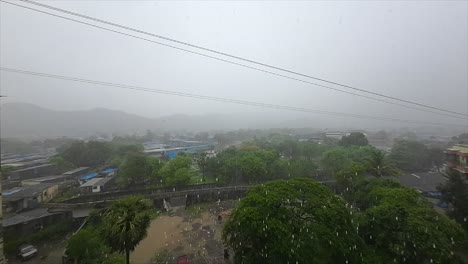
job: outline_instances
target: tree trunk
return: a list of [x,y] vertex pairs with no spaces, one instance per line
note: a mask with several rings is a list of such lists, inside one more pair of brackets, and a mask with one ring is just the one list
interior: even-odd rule
[[126,249],[125,251],[126,259],[126,264],[130,264],[130,251]]

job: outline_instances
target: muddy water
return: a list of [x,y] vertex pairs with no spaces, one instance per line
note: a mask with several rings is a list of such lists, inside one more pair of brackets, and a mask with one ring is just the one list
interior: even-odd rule
[[148,230],[148,234],[146,238],[140,242],[136,248],[131,255],[131,262],[137,264],[149,263],[155,252],[159,251],[167,247],[172,246],[176,243],[182,239],[181,226],[184,218],[177,216],[162,216],[153,220]]
[[216,217],[225,209],[232,206],[231,204],[219,204],[213,206],[206,211],[201,213],[198,217],[194,218],[186,214],[184,210],[178,211],[175,216],[163,215],[153,220],[149,228],[147,237],[141,241],[131,255],[131,264],[143,264],[150,263],[151,259],[156,253],[166,249],[175,257],[185,255],[189,256],[190,259],[207,258],[214,260],[221,258],[222,260],[224,246],[221,241],[221,233],[224,220],[220,223]]

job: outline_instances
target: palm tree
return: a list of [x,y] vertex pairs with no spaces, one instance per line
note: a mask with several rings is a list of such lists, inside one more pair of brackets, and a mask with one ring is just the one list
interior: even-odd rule
[[374,150],[370,153],[370,157],[366,159],[367,163],[368,169],[371,174],[376,177],[381,177],[387,175],[395,175],[399,174],[398,170],[392,165],[388,159],[387,155],[383,152],[379,150]]
[[146,237],[148,228],[154,215],[152,211],[152,205],[150,201],[140,196],[131,196],[129,197],[115,201],[110,208],[104,215],[102,233],[104,239],[113,252],[125,253],[126,257],[126,263],[130,264],[130,252],[133,251],[140,241]]

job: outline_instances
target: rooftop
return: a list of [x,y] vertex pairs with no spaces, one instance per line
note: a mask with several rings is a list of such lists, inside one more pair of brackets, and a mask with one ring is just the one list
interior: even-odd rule
[[47,208],[40,208],[14,215],[10,217],[6,218],[3,219],[3,227],[6,227],[14,225],[23,223],[37,219],[54,214],[55,213],[49,213]]
[[448,151],[458,152],[463,153],[468,153],[468,145],[454,145],[453,147],[448,149]]
[[435,172],[431,172],[427,173],[421,173],[407,174],[399,176],[395,179],[403,185],[408,187],[412,187],[424,192],[431,191],[436,191],[438,185],[446,182],[446,178],[441,173]]
[[97,173],[93,172],[94,173],[89,173],[81,177],[80,180],[86,181],[96,177],[99,175]]
[[32,197],[45,190],[52,186],[57,185],[53,183],[41,183],[39,184],[33,185],[20,187],[16,187],[8,190],[3,191],[2,195],[4,201],[16,201],[24,198],[31,197]]
[[18,170],[12,171],[12,173],[16,172],[20,172],[25,171],[32,170],[44,167],[56,166],[53,164],[42,164],[44,165],[33,166],[35,167],[30,167]]
[[93,178],[89,180],[88,181],[81,185],[79,186],[82,187],[86,187],[93,186],[100,181],[104,179],[105,178]]
[[114,172],[118,170],[117,168],[108,168],[104,170],[100,173],[110,173]]
[[59,180],[63,179],[64,180],[68,178],[68,176],[66,175],[53,175],[51,176],[47,176],[35,178],[23,180],[24,183],[25,181],[32,182],[42,182],[46,181]]
[[63,173],[63,175],[71,175],[76,173],[79,172],[83,171],[89,168],[90,167],[81,167],[74,169]]

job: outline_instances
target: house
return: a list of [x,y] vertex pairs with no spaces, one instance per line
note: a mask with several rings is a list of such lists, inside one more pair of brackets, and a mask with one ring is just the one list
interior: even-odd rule
[[13,171],[11,172],[10,177],[11,180],[23,180],[28,179],[35,178],[48,175],[53,175],[57,172],[57,168],[56,165],[52,164],[45,164],[37,166],[22,169]]
[[454,145],[453,147],[448,149],[445,151],[447,163],[446,164],[447,168],[455,170],[463,174],[468,177],[468,145]]
[[113,183],[114,177],[106,177],[104,178],[94,178],[89,180],[80,186],[80,192],[83,193],[88,193],[93,192],[93,193],[105,191],[109,186]]
[[80,178],[80,184],[82,184],[94,178],[98,177],[98,173],[92,172],[93,173],[89,173],[81,177]]
[[40,203],[48,202],[49,201],[57,196],[59,192],[59,185],[55,183],[42,183],[34,185],[19,187],[15,187],[15,188],[3,191],[3,207],[5,212],[16,212],[29,209],[37,208]]
[[17,214],[3,219],[3,231],[6,236],[15,237],[20,237],[29,235],[49,226],[55,224],[68,221],[72,221],[72,211],[53,212],[49,212],[47,208],[38,208],[36,209]]

